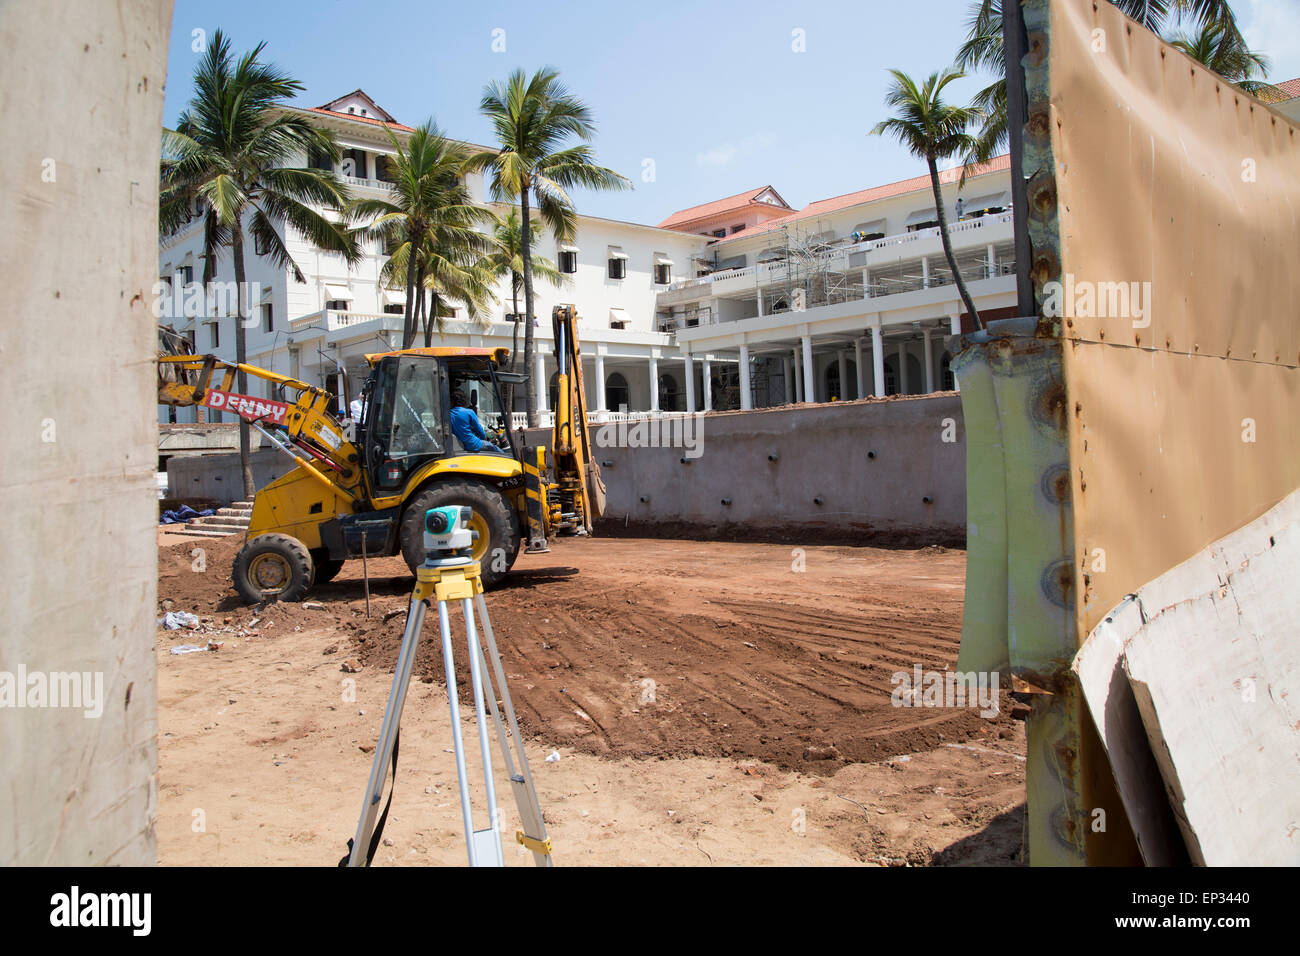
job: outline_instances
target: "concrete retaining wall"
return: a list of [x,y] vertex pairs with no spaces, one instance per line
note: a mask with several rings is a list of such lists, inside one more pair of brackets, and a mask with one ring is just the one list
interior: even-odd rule
[[[225,505],[244,498],[239,453],[229,453],[174,457],[167,460],[168,496],[178,498],[211,498]],[[256,487],[261,488],[290,471],[295,465],[288,455],[275,449],[267,448],[252,452],[253,477]]]
[[[954,392],[932,396],[797,406],[699,416],[689,423],[662,420],[652,436],[648,424],[638,431],[636,423],[593,425],[595,451],[608,491],[605,521],[645,526],[685,523],[704,528],[757,533],[803,527],[859,535],[901,536],[927,544],[965,539],[965,450],[960,401]],[[529,433],[531,443],[549,443],[550,430]],[[661,447],[633,447],[655,440]]]

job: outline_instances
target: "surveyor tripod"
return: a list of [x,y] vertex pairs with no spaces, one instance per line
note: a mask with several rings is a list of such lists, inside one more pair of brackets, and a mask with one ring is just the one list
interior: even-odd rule
[[[470,866],[504,866],[499,815],[490,751],[488,713],[496,733],[523,828],[515,834],[517,842],[532,851],[537,866],[552,866],[551,850],[484,599],[479,566],[471,557],[470,508],[448,506],[426,512],[424,539],[427,558],[419,568],[394,676],[357,831],[345,861],[348,866],[369,866],[379,842],[393,794],[376,822],[385,778],[391,763],[395,786],[400,718],[413,670],[426,608],[436,600],[462,814]],[[475,831],[460,713],[447,603],[459,600],[464,619],[487,806],[488,827]],[[484,629],[481,642],[476,624],[480,620]]]

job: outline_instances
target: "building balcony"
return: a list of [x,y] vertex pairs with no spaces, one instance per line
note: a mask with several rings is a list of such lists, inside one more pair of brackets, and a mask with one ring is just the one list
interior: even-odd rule
[[[830,248],[804,262],[792,265],[785,260],[774,260],[740,268],[717,271],[708,275],[674,282],[658,295],[659,308],[717,296],[724,297],[746,292],[759,286],[789,282],[791,270],[848,272],[902,259],[919,258],[944,254],[938,226],[925,229],[864,241],[837,240]],[[959,221],[950,225],[949,232],[954,250],[974,248],[1006,241],[1012,237],[1013,213],[1006,212]]]

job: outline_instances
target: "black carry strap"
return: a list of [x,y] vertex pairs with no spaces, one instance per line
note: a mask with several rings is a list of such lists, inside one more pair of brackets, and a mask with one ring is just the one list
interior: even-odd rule
[[[376,824],[365,859],[365,866],[370,866],[380,842],[395,790],[396,776],[400,739],[400,727],[394,737],[392,756],[392,782],[387,802]],[[350,838],[347,842],[348,852],[338,863],[338,867],[347,867],[351,856],[355,838]]]

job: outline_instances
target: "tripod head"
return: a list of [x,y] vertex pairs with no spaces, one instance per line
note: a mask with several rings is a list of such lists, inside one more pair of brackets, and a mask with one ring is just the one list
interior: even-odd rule
[[470,507],[452,505],[433,508],[426,512],[423,544],[426,551],[425,567],[453,567],[472,563],[472,543],[477,534],[467,527],[473,513]]

